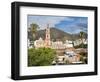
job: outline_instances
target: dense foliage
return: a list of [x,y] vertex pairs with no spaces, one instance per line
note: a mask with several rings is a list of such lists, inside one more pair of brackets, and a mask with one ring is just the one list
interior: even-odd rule
[[75,48],[87,48],[89,46],[86,44],[81,44],[79,45],[73,47]]
[[52,64],[52,62],[54,59],[56,55],[54,54],[56,54],[55,50],[54,50],[50,48],[40,48],[36,49],[32,48],[30,49],[28,49],[28,66],[47,66]]

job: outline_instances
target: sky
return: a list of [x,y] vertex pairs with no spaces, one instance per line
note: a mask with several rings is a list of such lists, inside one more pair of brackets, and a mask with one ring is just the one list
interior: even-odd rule
[[48,26],[46,25],[49,24],[49,27],[54,27],[68,33],[72,34],[79,33],[81,31],[87,32],[88,24],[88,18],[86,17],[79,17],[65,16],[55,16],[41,15],[28,15],[28,27],[30,27],[30,24],[35,23],[39,25],[40,29],[44,29]]

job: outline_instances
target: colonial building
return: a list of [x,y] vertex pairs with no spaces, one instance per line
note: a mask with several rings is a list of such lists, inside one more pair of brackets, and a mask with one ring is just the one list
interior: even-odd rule
[[34,45],[36,49],[37,48],[44,47],[45,43],[44,45],[44,40],[40,37],[38,40],[34,41]]

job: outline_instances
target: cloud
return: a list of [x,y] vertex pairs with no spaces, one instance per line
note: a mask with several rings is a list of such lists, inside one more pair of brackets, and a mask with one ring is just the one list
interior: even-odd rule
[[48,26],[46,25],[49,24],[49,27],[54,27],[69,33],[78,33],[82,30],[86,31],[87,30],[88,18],[86,17],[75,17],[65,16],[67,17],[63,16],[50,16],[36,15],[29,15],[28,18],[28,28],[31,23],[35,23],[39,25],[40,29],[44,29]]
[[32,23],[34,23],[38,24],[41,29],[47,28],[46,27],[48,23],[50,27],[55,27],[55,25],[60,23],[61,21],[66,20],[70,20],[68,21],[73,20],[66,17],[62,17],[54,16],[40,16],[42,15],[38,16],[33,16],[35,15],[31,16],[33,15],[29,16],[28,17],[28,26]]
[[87,27],[88,27],[87,23],[88,25],[88,21],[87,17],[67,17],[72,20],[68,21],[70,20],[64,20],[62,21],[58,24],[56,24],[56,27],[59,28],[59,29],[69,33],[79,33],[81,31],[87,32]]

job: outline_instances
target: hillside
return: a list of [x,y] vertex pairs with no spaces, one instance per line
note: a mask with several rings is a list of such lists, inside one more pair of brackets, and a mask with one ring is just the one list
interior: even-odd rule
[[[61,41],[67,40],[65,39],[72,40],[79,39],[79,34],[73,34],[73,35],[65,32],[56,28],[50,28],[50,34],[51,40],[55,41],[58,40],[63,40]],[[37,31],[35,39],[37,40],[38,39],[41,37],[41,38],[45,39],[45,30],[40,30],[38,31]],[[31,41],[32,39],[32,33],[30,32],[28,32],[28,37]],[[85,33],[85,35],[86,35],[86,34]]]

